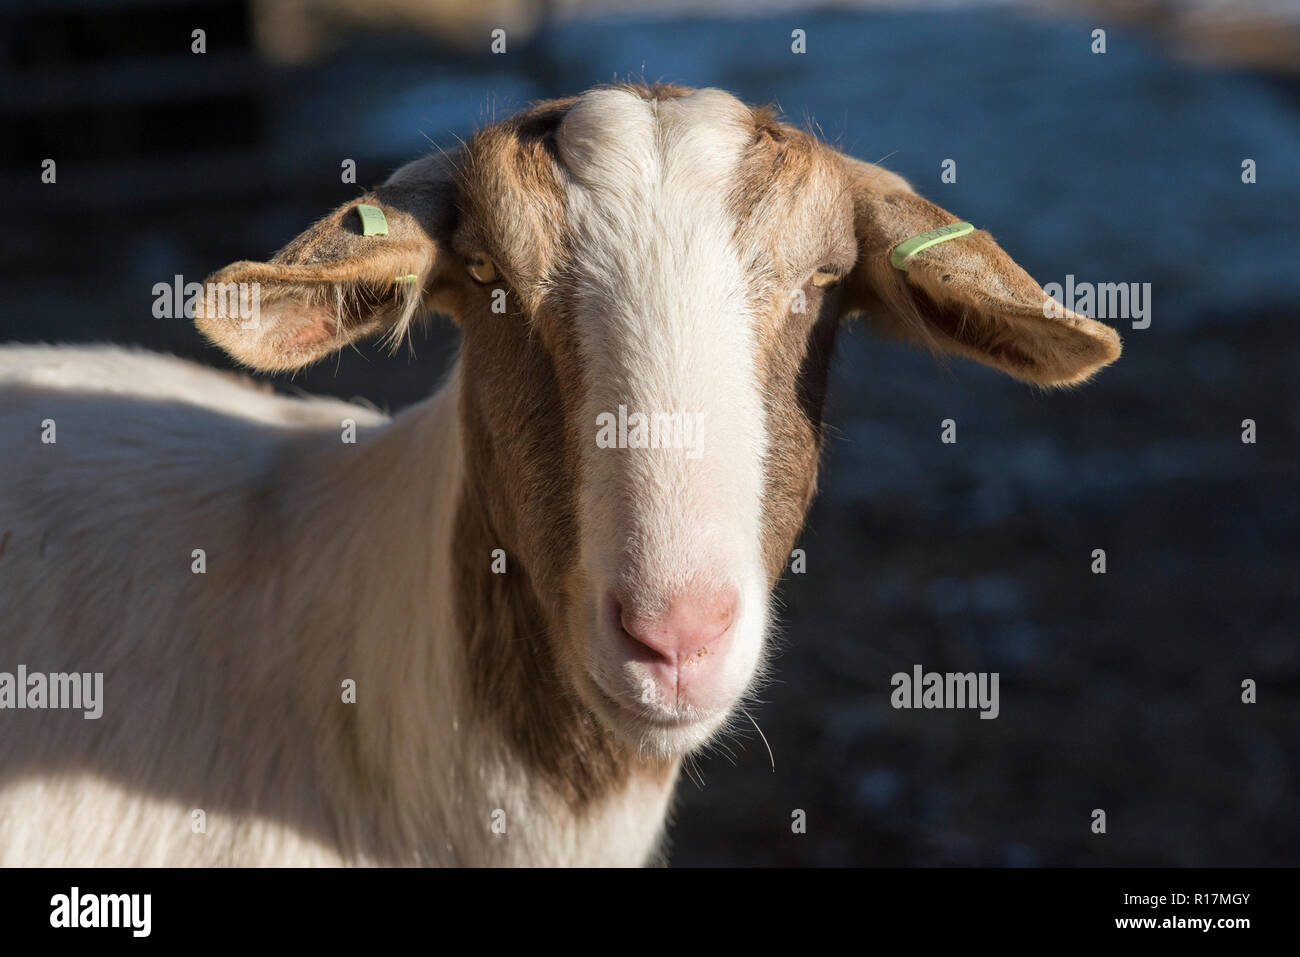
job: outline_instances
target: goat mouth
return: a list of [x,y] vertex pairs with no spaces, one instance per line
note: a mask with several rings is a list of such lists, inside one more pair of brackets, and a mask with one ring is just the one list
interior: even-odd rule
[[605,723],[616,727],[629,725],[663,732],[684,731],[697,728],[717,716],[712,713],[702,713],[692,709],[670,713],[656,712],[646,707],[633,707],[607,691],[594,676],[588,675],[595,706],[593,709]]

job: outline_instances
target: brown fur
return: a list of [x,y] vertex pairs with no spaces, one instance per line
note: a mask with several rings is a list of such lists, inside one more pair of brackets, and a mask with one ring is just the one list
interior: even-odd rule
[[[582,403],[582,372],[565,318],[570,308],[560,279],[567,262],[564,201],[550,139],[568,101],[552,101],[478,134],[468,144],[460,178],[463,218],[454,243],[461,255],[484,251],[495,263],[503,281],[465,290],[462,414],[467,472],[481,480],[467,484],[457,525],[455,553],[462,558],[458,573],[458,620],[467,642],[472,696],[500,723],[515,751],[533,773],[567,801],[580,806],[604,796],[626,779],[638,759],[580,703],[564,665],[581,650],[570,647],[567,614],[576,593],[578,443],[587,437],[572,411]],[[508,289],[509,314],[493,315],[487,305],[496,286]],[[493,548],[505,548],[510,564],[507,575],[491,574],[488,556]],[[536,437],[566,435],[564,447],[552,448]],[[666,769],[658,762],[642,771],[660,775]]]
[[[840,317],[839,286],[825,288],[800,280],[827,265],[847,274],[857,250],[835,240],[848,230],[847,202],[841,188],[839,161],[834,154],[805,133],[777,122],[771,110],[761,109],[754,112],[755,140],[743,161],[731,204],[737,215],[739,248],[762,250],[761,260],[748,264],[754,280],[754,301],[767,304],[759,338],[769,443],[764,487],[764,555],[771,584],[779,578],[814,496],[823,435],[822,414],[830,356]],[[801,287],[803,312],[797,312],[782,290]],[[811,246],[790,248],[791,237],[812,237]],[[826,228],[808,228],[815,222]]]

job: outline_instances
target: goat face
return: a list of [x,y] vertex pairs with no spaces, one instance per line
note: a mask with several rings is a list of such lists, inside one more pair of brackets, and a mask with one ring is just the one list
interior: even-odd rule
[[[884,169],[854,161],[720,91],[616,86],[540,106],[479,132],[457,152],[411,163],[362,201],[385,210],[388,234],[366,235],[355,203],[342,207],[265,264],[236,263],[211,282],[261,282],[261,315],[256,327],[200,314],[199,326],[234,355],[260,368],[294,368],[374,330],[403,331],[419,305],[456,316],[464,331],[460,394],[466,461],[465,509],[480,516],[475,544],[504,549],[546,625],[543,644],[498,648],[498,659],[518,653],[539,659],[526,671],[548,681],[641,751],[672,756],[699,746],[727,719],[761,670],[770,598],[815,490],[827,365],[837,324],[847,312],[864,311],[890,332],[989,364],[1038,385],[1076,383],[1119,355],[1114,331],[1078,315],[1045,315],[1043,291],[981,231],[917,253],[902,271],[890,265],[889,253],[901,240],[955,220]],[[497,588],[495,601],[519,601]]]

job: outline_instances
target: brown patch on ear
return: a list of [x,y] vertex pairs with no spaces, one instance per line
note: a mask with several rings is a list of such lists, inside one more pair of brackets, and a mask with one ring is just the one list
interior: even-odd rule
[[[382,187],[342,206],[300,235],[267,262],[238,261],[207,278],[204,302],[196,306],[194,320],[202,333],[241,362],[266,371],[297,369],[364,337],[387,329],[396,343],[406,331],[421,303],[439,256],[439,237],[449,233],[455,200],[448,183],[425,179]],[[387,223],[387,233],[366,236],[357,207],[362,203],[380,208]],[[245,309],[236,311],[225,301],[221,292],[241,290]]]
[[1080,383],[1120,356],[1120,339],[1112,328],[1062,308],[1060,317],[1044,315],[1044,305],[1051,300],[1041,287],[998,246],[989,233],[981,230],[935,245],[908,258],[906,273],[890,264],[890,253],[897,244],[912,236],[960,220],[936,205],[910,192],[878,192],[860,180],[855,196],[855,228],[859,245],[859,260],[846,285],[846,310],[865,310],[871,320],[895,336],[926,345],[935,351],[959,354],[998,369],[1018,379],[1041,385],[1067,385]]

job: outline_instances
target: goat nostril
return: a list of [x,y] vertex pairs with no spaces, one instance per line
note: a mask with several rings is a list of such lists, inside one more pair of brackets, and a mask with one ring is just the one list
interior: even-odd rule
[[625,637],[643,650],[651,653],[655,656],[671,660],[673,656],[665,651],[661,637],[654,621],[638,617],[633,613],[618,598],[612,601],[612,620]]
[[715,592],[687,593],[667,602],[650,613],[640,613],[636,608],[611,597],[610,624],[616,622],[624,637],[640,647],[639,655],[649,651],[655,658],[671,663],[680,662],[688,658],[701,658],[719,651],[738,617],[739,596],[734,588]]

